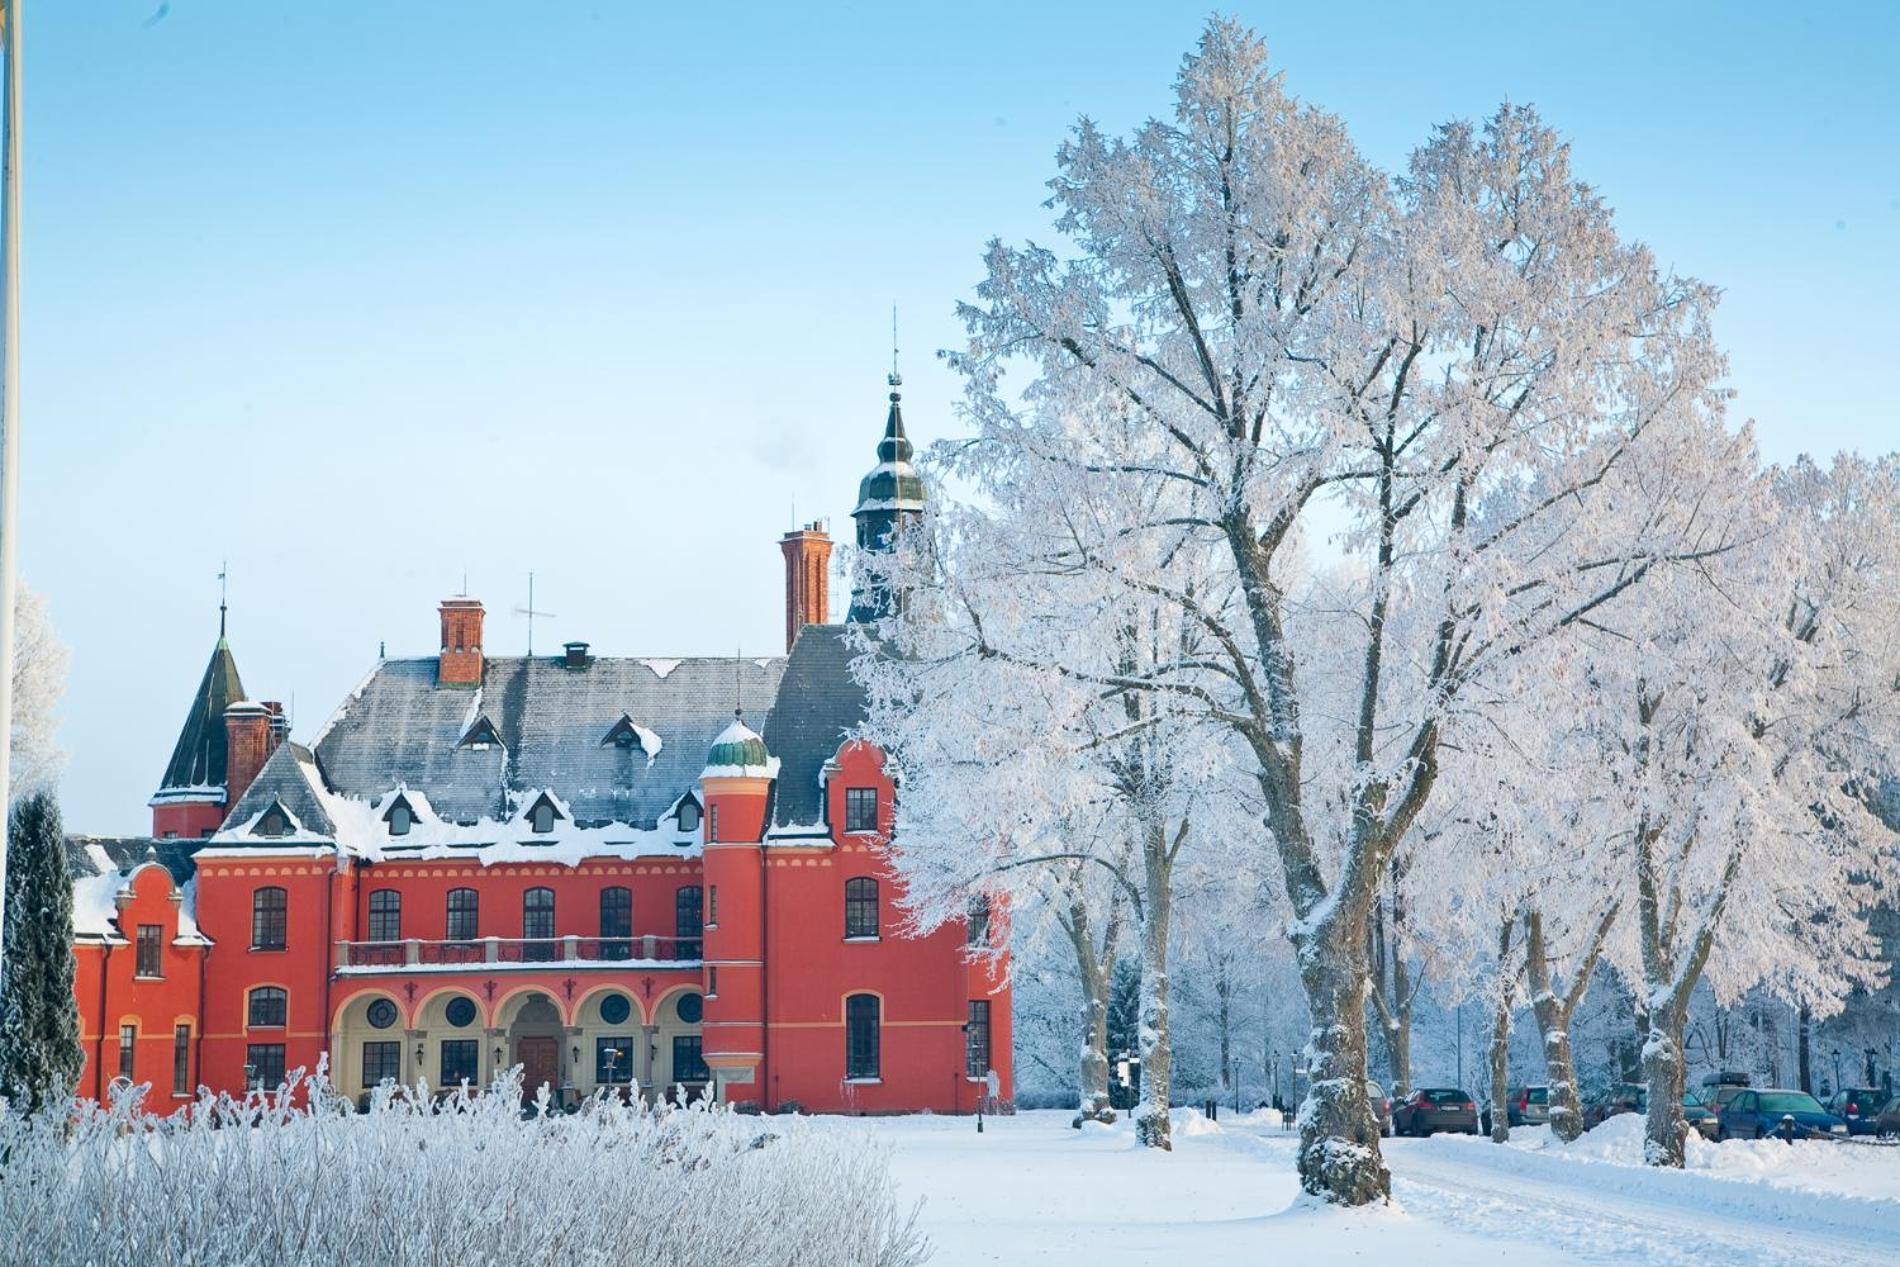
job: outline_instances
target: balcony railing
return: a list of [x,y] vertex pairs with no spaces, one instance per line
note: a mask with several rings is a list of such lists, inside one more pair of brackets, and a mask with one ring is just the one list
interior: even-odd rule
[[536,939],[485,937],[461,940],[337,941],[335,965],[339,968],[400,971],[417,967],[451,967],[464,965],[552,963],[610,965],[629,962],[697,964],[702,955],[703,938],[644,935],[612,938],[569,936]]

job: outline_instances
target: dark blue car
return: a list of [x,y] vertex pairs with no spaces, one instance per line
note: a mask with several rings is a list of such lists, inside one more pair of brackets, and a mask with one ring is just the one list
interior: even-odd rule
[[1828,1112],[1813,1096],[1797,1089],[1744,1089],[1728,1100],[1719,1113],[1717,1139],[1762,1139],[1776,1136],[1782,1132],[1784,1122],[1792,1118],[1795,1138],[1807,1138],[1815,1134],[1845,1134],[1848,1128],[1841,1119]]

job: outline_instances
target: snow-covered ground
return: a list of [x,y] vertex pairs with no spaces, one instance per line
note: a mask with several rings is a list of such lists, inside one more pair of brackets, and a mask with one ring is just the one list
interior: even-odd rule
[[1825,1143],[1738,1142],[1692,1146],[1690,1170],[1665,1174],[1640,1167],[1640,1121],[1617,1118],[1566,1149],[1540,1129],[1520,1130],[1509,1147],[1461,1137],[1387,1141],[1398,1207],[1349,1212],[1316,1207],[1300,1198],[1293,1168],[1293,1139],[1268,1115],[1211,1123],[1190,1111],[1177,1116],[1176,1151],[1166,1156],[1139,1149],[1125,1125],[1071,1130],[1066,1113],[1037,1112],[989,1121],[979,1137],[970,1118],[827,1119],[832,1130],[862,1131],[888,1148],[902,1198],[924,1197],[921,1223],[936,1250],[932,1262],[1197,1267],[1245,1263],[1403,1262],[1409,1266],[1574,1263],[1870,1264],[1900,1262],[1900,1149]]

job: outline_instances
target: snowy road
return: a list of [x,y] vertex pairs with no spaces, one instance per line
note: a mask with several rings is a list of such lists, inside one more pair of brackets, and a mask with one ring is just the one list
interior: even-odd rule
[[1298,1197],[1291,1136],[1253,1121],[1212,1123],[1184,1113],[1171,1156],[1140,1149],[1125,1126],[1073,1131],[1063,1113],[1039,1112],[990,1121],[983,1136],[968,1118],[825,1119],[887,1147],[903,1199],[924,1199],[921,1221],[939,1264],[1077,1264],[1081,1267],[1218,1267],[1265,1262],[1400,1262],[1409,1267],[1540,1267],[1544,1264],[1719,1264],[1723,1267],[1813,1264],[1823,1267],[1900,1262],[1900,1152],[1829,1145],[1731,1144],[1697,1153],[1698,1170],[1661,1172],[1626,1163],[1632,1141],[1596,1133],[1571,1149],[1540,1148],[1533,1137],[1506,1148],[1462,1137],[1388,1142],[1399,1209],[1344,1211],[1312,1207]]
[[1590,1263],[1678,1263],[1859,1265],[1900,1263],[1900,1205],[1891,1202],[1794,1192],[1684,1172],[1658,1173],[1537,1155],[1471,1140],[1442,1138],[1424,1141],[1392,1141],[1386,1152],[1396,1177],[1396,1197],[1408,1213],[1494,1236],[1529,1239],[1562,1250],[1574,1261]]

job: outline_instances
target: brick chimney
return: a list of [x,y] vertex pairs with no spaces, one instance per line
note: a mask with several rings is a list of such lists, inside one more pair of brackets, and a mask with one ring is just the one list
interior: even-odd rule
[[249,787],[268,758],[272,747],[271,715],[266,705],[240,700],[229,705],[224,714],[227,742],[226,806],[234,805]]
[[785,614],[786,650],[790,651],[802,627],[808,624],[825,624],[828,620],[828,566],[833,544],[821,519],[784,535],[780,543],[785,562]]
[[479,599],[456,597],[442,600],[440,605],[441,637],[438,671],[438,685],[478,686],[482,679],[482,633],[484,610]]
[[263,701],[262,706],[268,715],[269,725],[269,736],[266,755],[266,759],[289,737],[290,723],[282,703],[278,701]]

